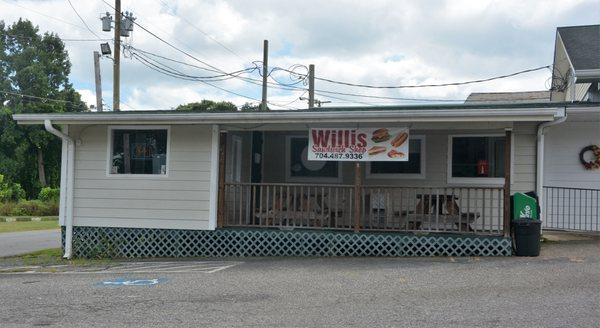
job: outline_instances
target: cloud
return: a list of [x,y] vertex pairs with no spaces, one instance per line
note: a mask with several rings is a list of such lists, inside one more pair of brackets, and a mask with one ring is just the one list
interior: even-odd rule
[[[549,1],[493,0],[468,1],[464,0],[431,1],[385,0],[360,1],[340,0],[323,1],[213,0],[196,1],[128,0],[123,2],[123,10],[133,11],[139,23],[191,57],[160,41],[136,26],[127,44],[194,65],[205,66],[204,62],[225,71],[233,71],[252,66],[252,62],[262,58],[262,39],[270,40],[269,63],[273,66],[288,67],[294,64],[316,64],[316,76],[356,83],[387,85],[454,82],[490,77],[552,63],[555,27],[568,25],[597,24],[600,16],[600,0]],[[122,102],[134,108],[172,108],[182,103],[204,99],[227,100],[239,104],[260,101],[260,86],[237,79],[215,82],[217,88],[197,82],[179,80],[158,73],[129,58],[123,58],[121,66]],[[377,90],[353,88],[317,81],[316,89],[344,93],[359,93],[373,96],[442,99],[463,99],[471,92],[531,90],[545,89],[550,71],[540,71],[508,79],[467,86],[402,90]],[[65,1],[0,2],[0,9],[7,24],[24,16],[40,26],[41,31],[54,31],[64,38],[94,38]],[[98,42],[66,42],[72,64],[71,79],[87,101],[94,103],[92,51],[98,50]],[[73,2],[74,6],[92,29],[104,38],[112,38],[112,33],[101,32],[99,14],[111,9],[100,1],[87,3]],[[410,101],[373,99],[330,94],[316,97],[334,102],[329,105],[415,103]],[[268,88],[271,102],[304,108],[305,104],[297,99],[302,92]],[[104,57],[101,64],[104,103],[112,104],[112,61]],[[168,64],[188,74],[199,75],[212,73],[173,63]],[[287,76],[279,74],[275,77],[282,82]],[[255,71],[250,77],[261,80]]]
[[77,91],[81,96],[82,101],[86,102],[89,105],[96,105],[96,98],[95,91],[94,91],[87,89],[77,89]]

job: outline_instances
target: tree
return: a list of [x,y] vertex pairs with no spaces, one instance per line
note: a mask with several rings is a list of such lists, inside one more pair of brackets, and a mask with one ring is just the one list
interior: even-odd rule
[[[241,112],[242,111],[260,111],[260,105],[255,105],[251,103],[247,102],[240,107]],[[268,110],[268,107],[267,108]]]
[[203,100],[200,102],[194,102],[178,106],[175,110],[182,111],[188,111],[211,112],[227,112],[238,111],[237,107],[233,103],[224,101],[217,102],[209,100]]
[[37,195],[41,187],[58,184],[60,173],[60,140],[50,135],[41,126],[18,126],[12,119],[12,114],[23,113],[73,112],[84,111],[87,107],[68,79],[71,66],[64,44],[56,34],[49,33],[39,34],[39,28],[34,26],[30,21],[20,19],[8,27],[0,20],[0,92],[0,145],[0,174],[4,175],[7,181],[18,182],[23,186],[29,197]]

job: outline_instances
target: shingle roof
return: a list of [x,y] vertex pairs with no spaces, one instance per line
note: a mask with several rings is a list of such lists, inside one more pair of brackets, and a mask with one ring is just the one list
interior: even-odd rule
[[575,70],[579,70],[600,69],[600,25],[589,25],[585,26],[577,26],[559,27],[557,30],[562,40],[568,55]]
[[482,103],[541,103],[550,101],[550,91],[529,91],[525,92],[501,92],[479,93],[471,93],[464,102],[466,103],[473,103],[477,102]]

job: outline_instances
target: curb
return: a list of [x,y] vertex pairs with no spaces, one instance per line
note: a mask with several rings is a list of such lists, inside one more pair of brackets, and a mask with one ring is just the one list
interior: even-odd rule
[[30,217],[0,217],[0,222],[31,222],[50,221],[57,221],[58,217],[54,216],[46,217],[39,217],[34,216]]

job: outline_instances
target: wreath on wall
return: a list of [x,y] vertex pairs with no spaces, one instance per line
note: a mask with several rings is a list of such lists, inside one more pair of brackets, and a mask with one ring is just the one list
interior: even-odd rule
[[[600,147],[595,145],[591,145],[586,147],[585,147],[581,150],[579,154],[579,158],[581,163],[587,170],[598,169],[600,168]],[[584,158],[584,154],[590,151],[591,151],[595,157],[595,160],[591,161],[586,161]]]

